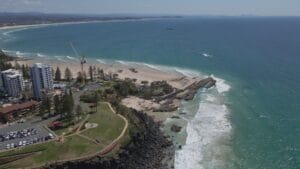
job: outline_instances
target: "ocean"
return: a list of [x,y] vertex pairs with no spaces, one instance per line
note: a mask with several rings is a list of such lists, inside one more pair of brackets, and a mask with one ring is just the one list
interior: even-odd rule
[[195,99],[189,102],[182,102],[183,106],[178,113],[183,121],[178,122],[186,125],[181,133],[173,136],[177,146],[182,145],[176,152],[175,161],[175,169],[300,169],[300,21],[300,17],[182,17],[184,18],[120,22],[94,23],[58,25],[6,30],[0,30],[0,47],[8,53],[26,57],[52,57],[67,62],[75,58],[68,42],[73,43],[80,53],[101,62],[116,61],[120,63],[140,62],[158,69],[166,67],[190,76],[194,76],[198,74],[216,77],[218,81],[216,87],[206,90],[199,90]]

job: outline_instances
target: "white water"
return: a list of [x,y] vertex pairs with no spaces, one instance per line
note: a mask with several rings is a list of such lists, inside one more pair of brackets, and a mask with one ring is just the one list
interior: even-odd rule
[[207,58],[209,58],[213,57],[213,56],[207,53],[202,53],[202,57],[203,56]]
[[63,59],[63,56],[53,56],[58,60],[63,62],[67,62],[67,61]]
[[[230,90],[230,86],[222,79],[212,76],[217,81],[215,89],[210,89],[201,94],[201,98],[198,110],[193,119],[186,119],[188,122],[186,129],[187,134],[186,143],[181,150],[176,150],[175,161],[175,169],[191,169],[222,168],[224,165],[224,157],[230,148],[226,142],[230,138],[231,126],[227,118],[229,111],[224,103],[224,94]],[[118,60],[117,63],[128,65],[137,64],[142,64],[153,69],[156,69],[164,71],[175,71],[184,75],[192,77],[199,76],[203,77],[200,72],[183,68],[162,66],[163,65],[157,65],[142,63],[122,61]],[[75,60],[75,58],[68,56],[54,56],[58,61],[67,62],[65,59]],[[27,53],[16,52],[16,54],[23,55]],[[106,61],[97,59],[96,60],[101,63]]]
[[230,148],[227,143],[230,138],[231,127],[230,123],[227,118],[229,112],[228,108],[224,105],[224,93],[228,91],[231,87],[223,81],[225,80],[214,77],[217,81],[216,87],[208,90],[201,93],[201,98],[198,110],[193,119],[189,119],[186,129],[187,131],[186,145],[183,146],[181,150],[176,150],[175,161],[175,169],[204,169],[211,168],[216,169],[225,168],[225,161],[226,155],[230,152]]
[[65,57],[69,59],[69,60],[78,61],[78,59],[74,57],[68,56]]
[[43,58],[47,56],[39,53],[37,53],[37,57],[40,57]]
[[106,64],[107,62],[105,60],[101,59],[96,59],[96,61],[102,64]]

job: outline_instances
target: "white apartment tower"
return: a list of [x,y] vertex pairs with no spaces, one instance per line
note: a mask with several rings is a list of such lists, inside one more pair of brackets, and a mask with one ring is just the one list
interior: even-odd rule
[[13,69],[9,69],[5,71],[2,71],[1,74],[1,80],[0,80],[2,84],[1,83],[1,88],[5,91],[6,91],[9,96],[13,97],[17,97],[21,96],[22,92],[24,88],[24,85],[22,73],[20,73],[20,71]]
[[31,73],[32,83],[33,93],[33,97],[38,100],[41,100],[43,95],[42,94],[43,91],[47,91],[53,89],[52,68],[51,70],[51,66],[40,63],[36,63],[31,67],[30,71]]

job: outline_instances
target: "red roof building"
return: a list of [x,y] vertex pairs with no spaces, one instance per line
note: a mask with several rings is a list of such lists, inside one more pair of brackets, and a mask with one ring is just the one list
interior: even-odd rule
[[2,107],[0,107],[0,118],[4,119],[5,121],[10,122],[14,120],[19,118],[21,116],[34,111],[38,108],[39,102],[35,101],[29,101],[27,102],[26,102],[18,104],[14,104]]

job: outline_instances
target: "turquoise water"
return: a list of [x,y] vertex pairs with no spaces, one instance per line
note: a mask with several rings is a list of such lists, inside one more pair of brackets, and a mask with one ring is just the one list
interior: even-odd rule
[[[67,56],[74,56],[68,42],[72,41],[81,53],[89,56],[87,57],[108,60],[121,60],[180,67],[201,72],[208,75],[212,75],[225,80],[224,84],[230,85],[230,91],[220,92],[216,89],[199,93],[199,98],[208,100],[198,108],[194,109],[197,121],[190,119],[189,124],[195,127],[205,124],[211,126],[211,133],[217,133],[215,129],[221,133],[227,133],[224,143],[220,140],[204,152],[202,145],[196,145],[192,148],[200,151],[194,151],[193,157],[200,159],[189,159],[195,162],[195,168],[223,168],[270,169],[278,168],[283,169],[300,169],[300,66],[300,18],[190,18],[128,22],[98,23],[52,26],[13,31],[2,31],[0,39],[0,47],[11,53],[27,56],[40,56],[58,57],[68,61]],[[222,125],[215,128],[211,124],[206,124],[207,121],[220,122],[210,118],[205,122],[206,117],[203,112],[222,115]],[[210,136],[197,129],[198,135],[205,139]],[[223,115],[227,119],[230,126],[228,130],[226,129],[227,121],[223,121]],[[187,145],[185,155],[194,150],[189,150]],[[219,150],[214,150],[218,145],[223,148]],[[206,108],[217,105],[220,107]],[[206,105],[212,102],[214,99],[214,104]],[[209,153],[218,151],[219,153]],[[216,163],[213,159],[218,159]],[[183,165],[185,162],[179,161]]]

